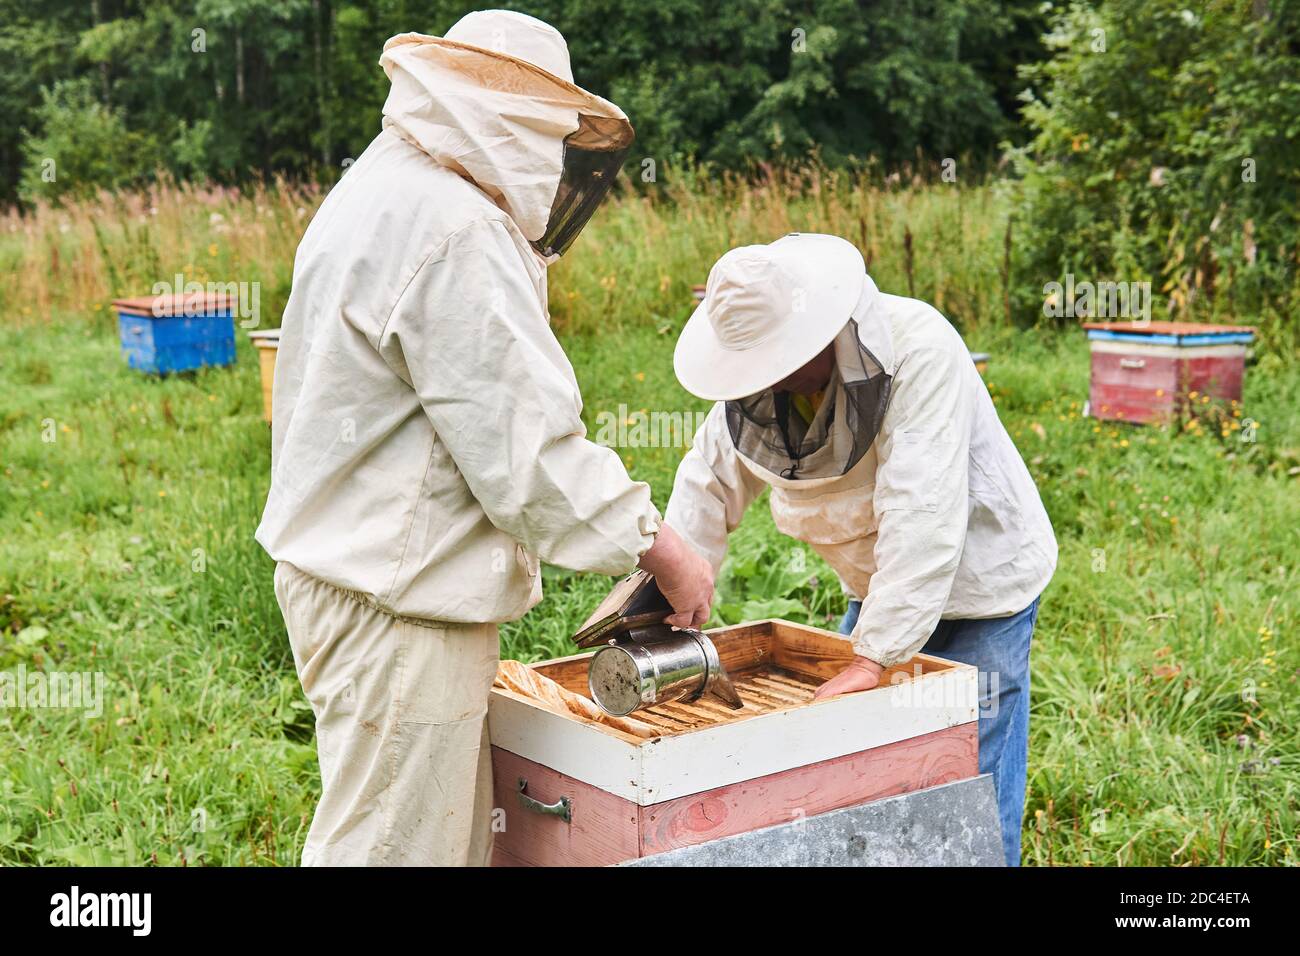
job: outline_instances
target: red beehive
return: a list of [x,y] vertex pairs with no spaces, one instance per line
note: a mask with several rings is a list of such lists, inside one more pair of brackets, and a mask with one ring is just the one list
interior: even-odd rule
[[1088,335],[1091,355],[1089,414],[1095,418],[1154,424],[1169,421],[1189,409],[1193,394],[1223,401],[1240,401],[1247,344],[1254,338],[1254,327],[1176,322],[1103,322],[1082,324]]

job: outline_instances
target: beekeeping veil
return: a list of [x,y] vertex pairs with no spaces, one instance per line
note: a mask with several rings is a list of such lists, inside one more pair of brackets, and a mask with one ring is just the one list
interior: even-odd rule
[[[834,236],[793,234],[766,246],[741,247],[725,254],[711,271],[704,299],[683,330],[674,355],[675,370],[683,386],[696,395],[725,402],[728,427],[737,451],[751,462],[786,480],[835,478],[846,473],[861,459],[878,434],[890,397],[894,361],[888,333],[874,309],[879,294],[855,246]],[[790,394],[773,388],[831,345],[835,361],[820,405],[809,422],[794,408]]]
[[538,253],[549,258],[565,252],[609,191],[633,141],[634,131],[625,114],[615,105],[574,85],[564,37],[546,23],[519,13],[493,10],[467,14],[441,38],[412,33],[397,35],[386,42],[380,62],[393,84],[384,108],[384,124],[446,166],[474,182],[511,216]]

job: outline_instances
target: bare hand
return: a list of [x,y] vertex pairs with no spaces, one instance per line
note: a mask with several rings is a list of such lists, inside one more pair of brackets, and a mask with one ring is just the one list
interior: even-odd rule
[[667,623],[676,627],[701,629],[708,620],[714,592],[714,579],[712,566],[665,523],[660,529],[651,548],[642,555],[638,566],[654,575],[661,592],[676,612],[665,619]]
[[826,699],[838,695],[868,690],[877,687],[884,669],[881,665],[865,657],[856,656],[849,665],[817,689],[814,695],[814,700]]

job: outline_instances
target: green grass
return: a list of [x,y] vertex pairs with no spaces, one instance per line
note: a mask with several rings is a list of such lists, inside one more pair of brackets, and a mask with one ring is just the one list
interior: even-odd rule
[[[252,539],[268,483],[269,431],[261,419],[256,357],[244,341],[235,368],[157,381],[125,369],[105,310],[66,304],[49,324],[0,327],[0,670],[99,671],[107,681],[102,718],[50,708],[0,709],[0,863],[292,864],[297,861],[318,786],[310,712],[298,686],[272,589],[272,564]],[[999,229],[993,223],[969,250],[917,273],[917,293],[928,298],[946,281],[951,301],[970,304],[961,324],[971,347],[994,354],[986,379],[1002,416],[1038,482],[1061,544],[1060,566],[1043,602],[1035,643],[1025,861],[1043,864],[1282,864],[1299,858],[1295,557],[1300,551],[1300,369],[1294,349],[1267,340],[1248,376],[1240,419],[1225,411],[1226,429],[1168,430],[1099,424],[1078,414],[1087,389],[1087,351],[1079,333],[1015,332],[1001,324],[997,295],[982,298]],[[618,206],[554,278],[557,323],[582,385],[590,427],[601,411],[688,411],[705,407],[681,391],[670,370],[673,343],[715,246],[758,239],[768,224],[697,208],[702,235],[683,238],[639,207]],[[838,584],[816,557],[778,535],[761,500],[739,529],[719,585],[718,621],[773,614],[826,626],[843,611]],[[610,581],[547,568],[545,603],[503,631],[503,654],[528,660],[558,655]],[[681,448],[621,449],[629,469],[664,505]],[[897,232],[897,216],[940,217],[939,201],[920,196],[911,211],[882,212],[882,233]],[[905,272],[892,259],[882,264],[882,288],[904,292]],[[815,206],[785,213],[795,228],[812,228],[819,214]],[[620,253],[613,237],[638,228],[644,244]],[[1230,424],[1249,418],[1259,424],[1252,443]]]

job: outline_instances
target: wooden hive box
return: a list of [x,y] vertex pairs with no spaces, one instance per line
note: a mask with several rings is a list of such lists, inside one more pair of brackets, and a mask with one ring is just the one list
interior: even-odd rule
[[256,348],[259,360],[259,370],[263,404],[263,418],[269,425],[272,421],[273,387],[280,335],[281,329],[274,329],[250,332],[248,336]]
[[[878,688],[813,703],[813,690],[853,658],[852,645],[837,633],[770,619],[708,632],[747,706],[736,712],[710,699],[659,706],[630,715],[663,728],[662,737],[641,738],[571,714],[561,714],[507,689],[493,688],[489,710],[496,807],[504,810],[504,829],[496,833],[494,865],[608,865],[977,775],[978,769],[976,668],[923,655],[885,673]],[[588,653],[532,665],[566,688],[586,695]],[[557,807],[553,813],[538,812],[539,803]],[[568,820],[558,814],[567,800]]]
[[112,300],[113,307],[118,312],[121,349],[131,369],[153,374],[165,374],[190,371],[209,366],[226,366],[234,363],[235,355],[232,307],[227,298],[219,294],[192,293],[188,294],[169,294]]
[[1091,354],[1089,413],[1094,418],[1146,424],[1168,422],[1191,409],[1193,400],[1203,397],[1225,401],[1241,400],[1246,347],[1255,333],[1252,327],[1174,322],[1105,322],[1085,323]]

